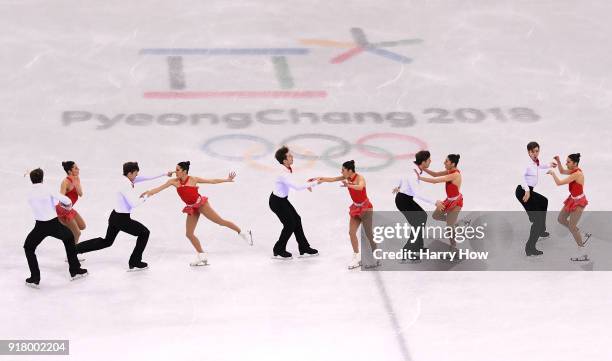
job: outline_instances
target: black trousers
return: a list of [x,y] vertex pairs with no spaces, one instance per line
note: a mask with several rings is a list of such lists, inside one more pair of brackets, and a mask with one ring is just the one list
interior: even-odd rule
[[[414,233],[414,228],[422,226],[427,222],[427,214],[418,203],[414,201],[413,197],[400,192],[397,192],[395,199],[396,208],[401,211],[410,225],[413,227],[413,235]],[[406,249],[419,250],[424,248],[423,234],[424,230],[422,228],[414,239],[414,243],[411,243],[412,239],[409,239],[404,248]]]
[[546,230],[546,213],[548,205],[548,199],[542,195],[534,191],[533,187],[529,187],[530,191],[530,196],[527,202],[523,203],[522,199],[525,194],[525,192],[521,185],[518,185],[515,191],[515,196],[524,208],[528,215],[531,225],[529,238],[526,244],[526,249],[531,249],[535,248],[536,243],[539,238]]
[[302,227],[301,218],[293,206],[289,201],[287,197],[283,198],[277,196],[272,193],[269,198],[269,207],[276,215],[284,226],[277,241],[274,246],[273,251],[277,253],[286,250],[287,243],[292,234],[295,234],[298,245],[300,251],[310,248]]
[[109,247],[113,244],[119,232],[121,231],[137,237],[136,245],[129,259],[129,264],[133,264],[142,261],[142,255],[147,244],[150,232],[146,227],[139,222],[132,219],[129,213],[118,213],[113,210],[109,216],[107,232],[104,238],[97,238],[78,243],[76,246],[77,253],[85,253]]
[[72,273],[81,268],[75,248],[74,241],[74,237],[72,233],[68,228],[61,224],[56,217],[48,221],[36,221],[34,228],[28,235],[25,241],[24,246],[25,253],[32,278],[38,282],[40,279],[40,272],[35,251],[42,241],[47,237],[53,237],[59,239],[63,242],[68,260],[70,273]]

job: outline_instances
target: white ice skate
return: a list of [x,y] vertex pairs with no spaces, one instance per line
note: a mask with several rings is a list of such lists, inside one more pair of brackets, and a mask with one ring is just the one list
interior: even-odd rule
[[570,258],[571,261],[576,262],[585,262],[590,261],[587,254],[583,254],[583,255],[575,257]]
[[245,233],[244,231],[239,233],[239,236],[251,246],[253,246],[253,241],[252,232],[251,230],[247,230]]
[[195,267],[201,266],[205,266],[209,265],[206,252],[201,252],[203,253],[198,253],[197,256],[196,260],[190,263],[190,266]]
[[348,266],[348,269],[351,270],[357,268],[361,266],[361,258],[360,253],[354,253],[351,261]]
[[31,288],[38,289],[40,288],[39,283],[36,283],[30,280],[31,279],[26,279],[25,284],[26,286]]

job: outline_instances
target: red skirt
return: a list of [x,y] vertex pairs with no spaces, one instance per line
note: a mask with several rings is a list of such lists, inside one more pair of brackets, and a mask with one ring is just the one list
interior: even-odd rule
[[198,212],[199,212],[199,208],[207,202],[208,198],[200,195],[195,203],[190,205],[186,205],[183,209],[182,212],[188,214],[188,215],[192,215]]
[[364,202],[357,204],[353,203],[349,208],[349,213],[351,217],[361,216],[366,212],[373,209],[373,206],[369,200],[370,199],[366,199]]
[[456,197],[452,197],[457,199],[452,199],[447,198],[443,201],[444,211],[446,213],[456,207],[463,207],[463,198],[462,194],[460,194]]
[[76,210],[74,210],[71,206],[69,207],[62,206],[61,204],[57,204],[56,207],[56,212],[59,220],[65,223],[67,223],[73,220],[76,216],[78,214]]
[[575,210],[578,207],[585,207],[589,203],[584,195],[579,198],[573,198],[571,195],[564,201],[564,205],[563,210],[567,212],[571,212]]

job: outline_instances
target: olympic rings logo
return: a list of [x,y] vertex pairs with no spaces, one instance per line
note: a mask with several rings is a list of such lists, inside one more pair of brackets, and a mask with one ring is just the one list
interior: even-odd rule
[[[396,160],[413,158],[417,151],[427,149],[427,145],[423,140],[410,135],[395,133],[376,133],[365,135],[352,142],[335,135],[319,133],[304,133],[290,136],[283,139],[276,143],[260,136],[248,134],[227,134],[209,138],[201,146],[202,151],[213,158],[239,162],[246,162],[257,169],[272,170],[274,166],[260,163],[256,160],[271,156],[277,148],[286,145],[290,148],[295,158],[305,160],[306,164],[302,168],[312,168],[317,161],[322,161],[329,166],[335,168],[341,168],[341,160],[354,149],[366,157],[380,159],[380,164],[370,166],[359,167],[359,171],[366,172],[375,172],[391,166]],[[396,154],[384,148],[366,143],[375,140],[383,140],[387,141],[398,140],[407,143],[410,151]],[[239,144],[247,144],[247,149],[241,154],[228,154],[215,150],[215,147],[225,142],[230,142],[234,145]],[[333,144],[318,154],[295,143],[308,140],[324,141]]]

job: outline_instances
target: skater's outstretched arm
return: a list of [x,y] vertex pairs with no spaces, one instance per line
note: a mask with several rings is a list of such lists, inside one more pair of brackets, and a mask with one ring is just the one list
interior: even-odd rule
[[197,177],[192,177],[196,180],[196,184],[197,183],[216,184],[228,182],[233,182],[235,177],[236,177],[236,173],[234,172],[230,172],[227,178],[223,179],[209,179]]
[[154,195],[171,186],[176,186],[177,180],[178,179],[174,178],[167,181],[167,182],[160,186],[147,191],[141,194],[141,197],[145,196],[145,195],[149,197]]
[[281,175],[277,178],[277,182],[279,182],[294,190],[299,191],[307,189],[311,190],[311,189],[319,184],[319,183],[312,181],[314,182],[308,182],[305,184],[297,184],[290,181],[287,176]]
[[422,170],[431,176],[434,177],[438,177],[443,176],[449,173],[445,170],[443,171],[433,171],[427,168],[426,168]]
[[553,178],[557,186],[568,184],[574,181],[578,180],[579,176],[580,176],[580,172],[576,172],[571,174],[567,177],[561,180],[553,170],[549,170],[547,173],[553,176]]
[[340,176],[336,177],[317,177],[308,179],[308,182],[316,182],[320,184],[320,183],[331,182],[335,182],[340,181],[344,179],[344,177]]
[[443,176],[439,176],[432,178],[427,177],[423,177],[415,171],[419,180],[422,181],[429,183],[442,183],[451,181],[455,180],[458,176],[459,174],[457,173],[447,174]]
[[154,176],[144,176],[140,175],[136,176],[134,180],[133,181],[134,184],[141,182],[146,181],[157,179],[165,176],[170,177],[174,171],[170,171],[165,173],[164,173]]

